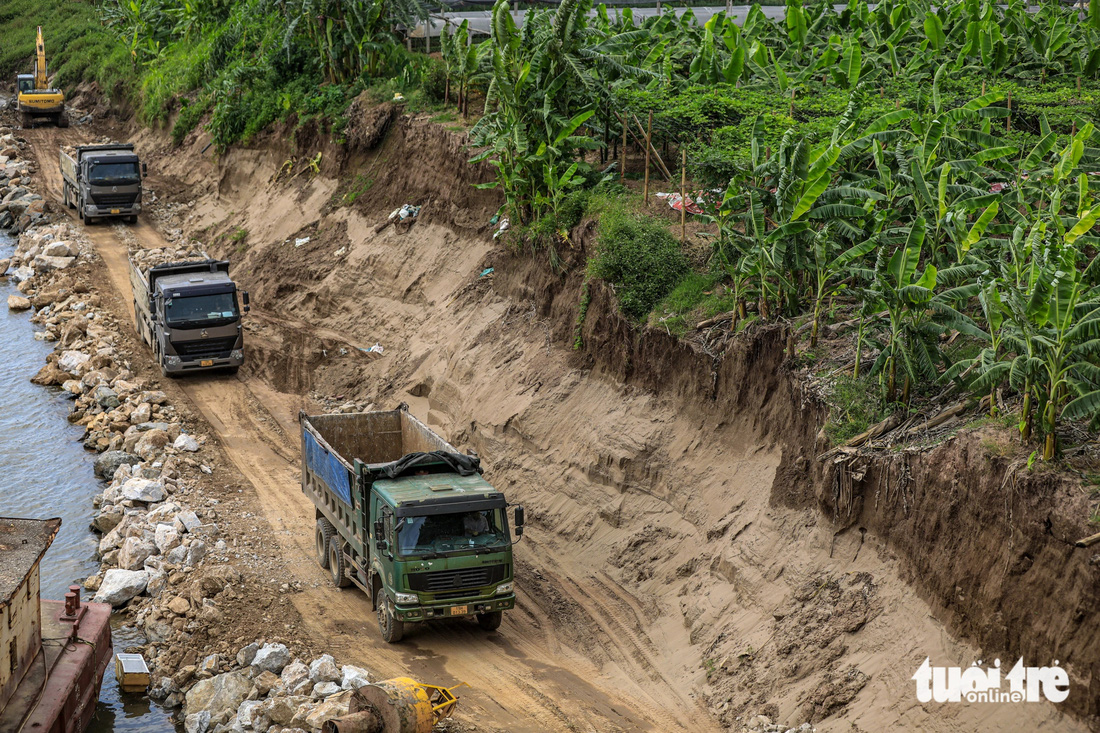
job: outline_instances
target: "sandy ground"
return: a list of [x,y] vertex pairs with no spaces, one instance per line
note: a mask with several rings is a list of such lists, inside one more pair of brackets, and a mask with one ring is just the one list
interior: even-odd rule
[[[735,726],[739,716],[764,712],[790,723],[814,718],[819,730],[1085,730],[1050,705],[922,707],[909,678],[927,655],[940,664],[966,664],[982,655],[950,637],[875,538],[853,530],[838,537],[812,512],[771,507],[768,500],[781,450],[762,438],[752,416],[719,414],[710,407],[632,389],[577,366],[528,304],[505,300],[475,277],[494,260],[491,239],[428,220],[405,232],[374,233],[374,224],[401,200],[376,209],[325,208],[339,187],[332,178],[270,184],[282,156],[255,150],[233,151],[216,167],[193,156],[195,145],[175,158],[157,155],[153,184],[195,201],[187,231],[247,230],[249,247],[241,252],[222,240],[239,282],[254,293],[247,342],[249,363],[239,376],[178,379],[174,384],[206,420],[267,528],[260,529],[302,591],[291,597],[309,643],[389,677],[405,673],[436,684],[470,683],[462,698],[462,719],[488,731],[711,731]],[[322,396],[354,399],[388,408],[401,401],[457,445],[478,449],[492,482],[528,509],[530,528],[517,549],[518,606],[494,635],[462,622],[416,629],[400,646],[381,643],[369,602],[359,590],[335,590],[313,558],[313,508],[300,492],[297,412],[316,408]],[[103,289],[132,309],[126,259],[129,246],[164,247],[164,235],[145,214],[139,224],[86,227],[107,267]],[[62,182],[55,161],[57,146],[91,139],[88,130],[41,128],[23,133],[34,147],[49,194],[60,207]],[[379,341],[386,355],[372,360],[358,350]],[[307,230],[312,242],[298,249],[286,241]]]

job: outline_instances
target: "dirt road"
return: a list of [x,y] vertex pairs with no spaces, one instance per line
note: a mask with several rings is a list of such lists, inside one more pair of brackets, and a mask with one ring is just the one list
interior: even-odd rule
[[[529,731],[707,731],[719,729],[701,706],[665,679],[640,626],[640,602],[610,578],[579,579],[558,576],[544,563],[535,562],[541,550],[533,537],[520,546],[516,572],[524,573],[524,564],[535,563],[543,584],[519,584],[517,609],[506,616],[500,633],[487,635],[471,623],[459,622],[422,628],[401,645],[386,645],[380,640],[368,599],[354,587],[343,591],[333,588],[313,558],[313,506],[300,492],[297,411],[308,404],[304,397],[279,393],[262,383],[227,377],[180,378],[175,384],[209,423],[228,459],[255,490],[256,505],[266,518],[291,574],[304,590],[292,599],[317,647],[362,664],[383,677],[410,675],[438,685],[466,681],[472,689],[462,695],[462,714],[484,730]],[[130,246],[151,248],[169,245],[144,215],[137,225],[103,224],[84,228],[105,263],[110,287],[132,319],[133,309],[127,261]],[[74,129],[42,128],[24,133],[38,157],[41,178],[52,201],[61,207],[63,183],[55,161],[59,144],[79,144],[91,136]],[[600,666],[590,660],[592,649],[572,648],[558,633],[562,620],[548,617],[544,599],[531,598],[531,590],[544,590],[547,582],[579,612],[565,623],[592,627],[606,637]],[[255,314],[268,328],[280,328],[318,341],[336,339],[337,333],[320,329],[311,335],[308,324],[269,313]]]

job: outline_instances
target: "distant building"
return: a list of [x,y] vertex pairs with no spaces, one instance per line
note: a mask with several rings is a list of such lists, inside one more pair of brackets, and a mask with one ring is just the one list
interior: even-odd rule
[[92,718],[104,671],[112,656],[109,619],[111,608],[102,604],[81,604],[78,586],[72,586],[64,601],[40,601],[40,561],[59,531],[62,520],[0,518],[0,731],[7,733],[21,730],[30,733],[82,733]]

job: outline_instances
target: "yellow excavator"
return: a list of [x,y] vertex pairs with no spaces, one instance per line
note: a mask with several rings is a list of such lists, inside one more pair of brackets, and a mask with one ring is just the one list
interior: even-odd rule
[[65,98],[62,90],[49,88],[44,43],[41,26],[37,28],[35,70],[33,74],[19,74],[16,78],[17,93],[16,106],[22,117],[22,125],[25,130],[32,126],[36,118],[50,118],[60,127],[68,127],[68,118],[65,113]]

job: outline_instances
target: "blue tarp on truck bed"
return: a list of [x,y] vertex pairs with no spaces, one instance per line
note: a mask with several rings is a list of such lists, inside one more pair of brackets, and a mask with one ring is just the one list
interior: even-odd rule
[[303,430],[303,436],[306,464],[329,488],[332,492],[348,505],[352,505],[350,489],[350,473],[334,454],[324,448],[308,430]]

